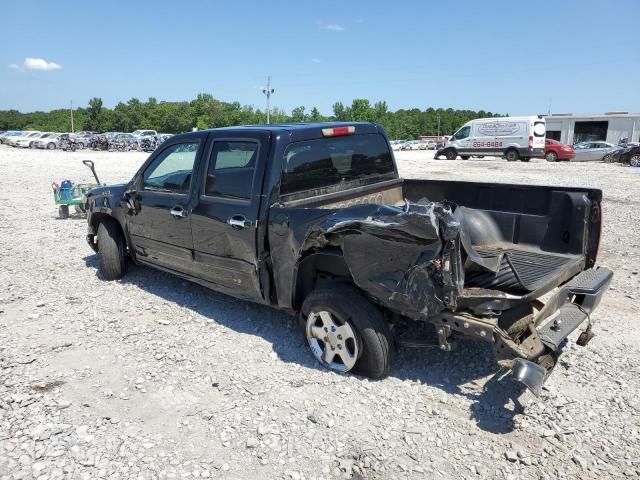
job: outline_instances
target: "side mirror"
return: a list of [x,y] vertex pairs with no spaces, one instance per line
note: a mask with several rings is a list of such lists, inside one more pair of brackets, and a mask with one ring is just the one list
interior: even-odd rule
[[136,215],[140,210],[141,205],[140,204],[138,191],[135,184],[131,186],[133,187],[124,192],[122,201],[126,206],[128,210],[127,213],[130,215]]

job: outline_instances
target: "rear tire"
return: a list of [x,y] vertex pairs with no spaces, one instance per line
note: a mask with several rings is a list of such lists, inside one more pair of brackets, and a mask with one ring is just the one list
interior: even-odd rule
[[457,152],[453,149],[448,149],[445,153],[445,158],[448,160],[455,160],[457,156]]
[[67,205],[60,205],[59,207],[58,214],[60,219],[68,219],[69,217],[69,206]]
[[556,162],[558,161],[558,157],[556,153],[552,151],[550,151],[545,154],[545,158],[547,162]]
[[51,150],[56,148],[56,145],[54,143],[50,143],[48,144],[47,145],[47,149]]
[[522,157],[521,160],[523,162],[528,162],[530,161],[530,157]]
[[505,154],[505,159],[506,157],[507,161],[512,162],[516,161],[519,159],[519,155],[517,151],[513,149],[509,149]]
[[630,166],[633,167],[640,167],[640,155],[632,155],[630,159]]
[[100,269],[106,280],[116,280],[122,278],[125,272],[125,249],[124,238],[121,230],[115,220],[108,218],[101,222],[98,228],[98,250],[101,260]]
[[[342,373],[351,372],[374,379],[381,378],[387,374],[391,364],[393,338],[388,325],[380,310],[371,303],[355,287],[334,285],[329,287],[316,289],[308,295],[304,302],[300,313],[305,327],[305,339],[313,354],[324,367]],[[335,337],[342,331],[343,325],[348,326],[344,331],[353,333],[354,339],[349,341],[343,337]],[[323,360],[326,349],[337,343],[334,350],[329,351],[329,355],[335,354],[330,364]],[[355,364],[351,365],[353,360],[342,361],[342,355],[354,355]],[[330,338],[333,322],[339,326],[336,334]],[[347,352],[347,341],[352,342]],[[322,329],[328,334],[323,338]],[[321,335],[313,334],[318,331]],[[324,318],[329,319],[328,323]]]
[[460,157],[462,158],[460,159],[464,160],[468,160],[470,157],[471,156],[465,155]]

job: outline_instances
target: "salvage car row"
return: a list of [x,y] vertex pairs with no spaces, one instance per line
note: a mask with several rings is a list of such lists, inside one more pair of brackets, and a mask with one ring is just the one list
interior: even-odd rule
[[150,152],[172,135],[166,134],[159,134],[154,130],[137,130],[131,133],[114,132],[98,133],[85,131],[74,133],[65,133],[30,131],[8,131],[0,133],[0,143],[14,147],[41,149],[73,151],[86,148],[110,151],[145,151]]

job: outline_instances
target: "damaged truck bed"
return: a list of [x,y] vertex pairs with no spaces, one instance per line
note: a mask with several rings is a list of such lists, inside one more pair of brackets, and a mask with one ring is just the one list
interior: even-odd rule
[[497,362],[537,394],[569,336],[583,324],[578,344],[585,345],[592,337],[592,314],[611,281],[612,271],[595,265],[601,228],[601,192],[595,189],[400,179],[383,129],[371,123],[336,123],[237,127],[175,136],[152,154],[129,184],[98,188],[88,195],[89,244],[101,255],[104,276],[113,279],[124,275],[127,259],[171,272],[224,293],[298,313],[309,349],[324,367],[376,377],[387,374],[393,350],[395,322],[401,321],[427,322],[435,327],[440,348],[450,350],[449,337],[458,334],[493,343]]

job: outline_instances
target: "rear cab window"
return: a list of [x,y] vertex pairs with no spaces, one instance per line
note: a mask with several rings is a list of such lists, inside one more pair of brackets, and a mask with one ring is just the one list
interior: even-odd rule
[[322,138],[291,143],[285,150],[283,163],[280,194],[288,200],[303,198],[316,195],[335,192],[396,178],[396,174],[390,149],[385,138],[379,134],[361,134],[356,135]]

